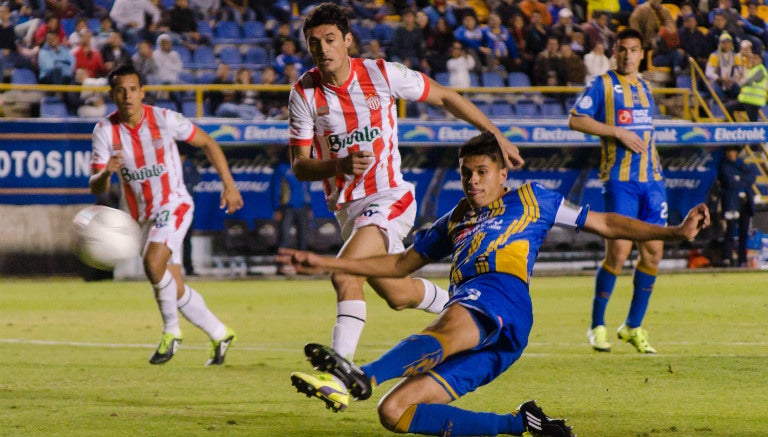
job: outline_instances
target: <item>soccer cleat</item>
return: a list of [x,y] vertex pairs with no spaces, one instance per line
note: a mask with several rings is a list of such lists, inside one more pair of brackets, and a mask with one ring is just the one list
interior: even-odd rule
[[224,365],[225,356],[230,346],[237,341],[237,336],[234,330],[227,328],[225,337],[221,340],[211,340],[211,353],[210,357],[205,364],[206,366],[215,365]]
[[154,353],[149,360],[149,364],[163,364],[170,360],[174,356],[179,344],[183,341],[180,334],[177,338],[173,333],[165,332],[162,335],[160,343]]
[[336,412],[343,411],[349,406],[349,395],[343,387],[331,377],[330,373],[318,372],[313,375],[300,372],[293,372],[291,376],[292,385],[296,388],[298,392],[303,393],[308,397],[316,397],[325,402],[327,408]]
[[587,331],[587,335],[589,343],[593,348],[595,350],[601,352],[610,352],[611,344],[607,340],[607,328],[603,325],[599,325],[594,328]]
[[567,425],[565,419],[553,419],[547,416],[537,404],[532,400],[521,404],[518,408],[518,414],[522,415],[525,432],[522,434],[537,437],[574,437],[571,427]]
[[317,344],[309,343],[304,348],[306,357],[310,361],[314,368],[322,372],[327,372],[339,378],[348,389],[350,394],[356,399],[363,400],[370,398],[372,391],[372,386],[369,378],[356,366],[335,352],[332,348]]
[[627,327],[624,323],[617,330],[618,338],[633,345],[639,353],[655,354],[656,350],[648,342],[648,332],[640,327],[632,328]]

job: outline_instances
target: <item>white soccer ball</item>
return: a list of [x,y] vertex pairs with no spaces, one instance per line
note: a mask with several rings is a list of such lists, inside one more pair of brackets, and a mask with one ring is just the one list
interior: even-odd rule
[[73,251],[83,263],[95,268],[103,270],[112,270],[118,262],[136,257],[140,252],[141,248],[142,232],[137,222],[126,212],[116,209],[99,205],[93,205],[79,211],[73,219],[72,226],[74,237]]

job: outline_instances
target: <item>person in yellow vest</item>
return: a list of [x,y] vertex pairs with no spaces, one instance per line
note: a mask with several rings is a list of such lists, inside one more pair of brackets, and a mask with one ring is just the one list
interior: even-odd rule
[[763,64],[759,47],[752,50],[745,53],[749,56],[748,63],[749,67],[743,77],[739,80],[740,90],[736,102],[728,106],[729,112],[733,115],[735,111],[745,111],[750,122],[754,122],[758,120],[760,108],[766,105],[766,91],[768,84],[768,71]]

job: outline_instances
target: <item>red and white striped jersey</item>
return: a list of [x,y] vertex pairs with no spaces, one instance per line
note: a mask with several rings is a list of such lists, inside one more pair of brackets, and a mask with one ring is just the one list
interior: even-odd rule
[[143,105],[143,120],[133,129],[120,122],[116,112],[99,122],[94,129],[92,139],[92,149],[91,168],[98,171],[104,168],[109,158],[121,150],[124,164],[119,173],[123,194],[121,200],[122,206],[140,223],[145,222],[167,202],[184,197],[191,198],[184,184],[182,166],[176,141],[189,141],[195,134],[197,127],[179,113],[158,107]]
[[339,87],[323,82],[316,67],[307,72],[293,85],[289,101],[290,115],[289,122],[291,146],[312,146],[315,159],[324,160],[342,158],[355,151],[372,151],[374,161],[364,174],[356,176],[350,175],[338,175],[323,182],[329,210],[337,210],[340,204],[365,197],[374,193],[400,186],[403,182],[400,166],[402,162],[398,148],[397,115],[396,99],[401,98],[412,101],[423,101],[429,93],[429,81],[422,73],[409,69],[402,64],[377,60],[350,58],[350,75],[346,82]]

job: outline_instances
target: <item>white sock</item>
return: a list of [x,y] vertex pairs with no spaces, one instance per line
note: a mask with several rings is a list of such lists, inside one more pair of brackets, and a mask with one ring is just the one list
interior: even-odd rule
[[173,333],[177,337],[181,335],[179,324],[178,313],[176,302],[177,285],[173,277],[170,272],[166,270],[160,282],[152,285],[154,291],[154,295],[160,311],[163,322],[163,332]]
[[213,340],[222,340],[226,335],[226,327],[207,307],[204,300],[200,294],[190,287],[185,285],[184,293],[178,301],[178,308],[187,320],[202,330]]
[[337,316],[336,323],[333,329],[331,346],[337,353],[351,361],[352,360],[364,327],[366,316],[366,302],[363,300],[349,300],[337,302]]
[[422,281],[425,289],[423,301],[418,306],[417,304],[416,309],[421,309],[427,312],[436,314],[441,312],[448,301],[450,297],[448,291],[441,288],[432,282],[422,278],[414,278]]

